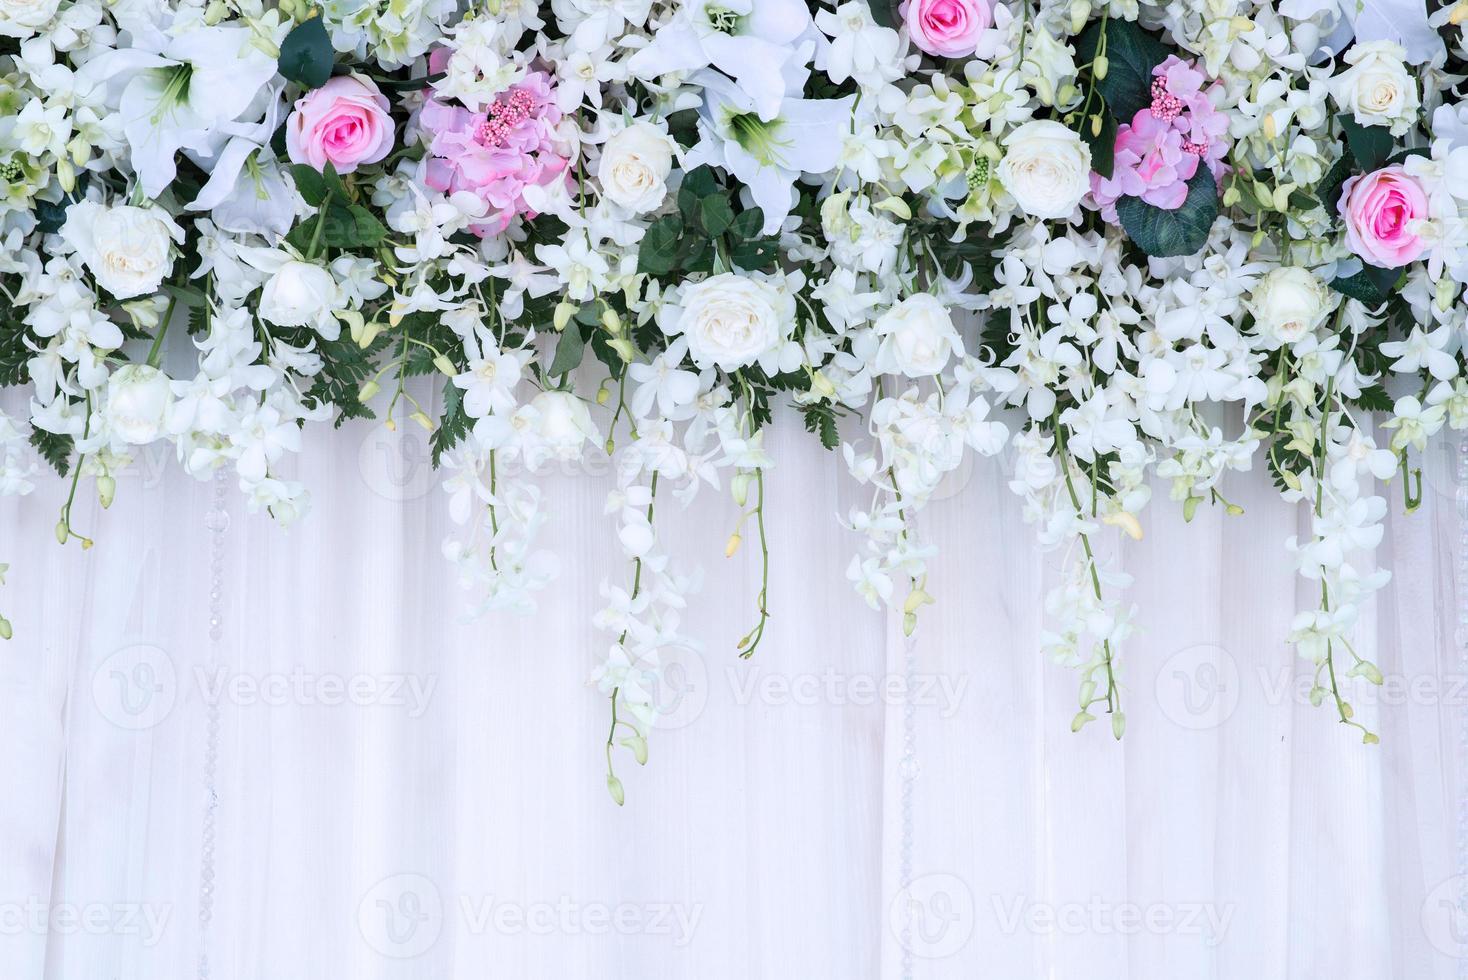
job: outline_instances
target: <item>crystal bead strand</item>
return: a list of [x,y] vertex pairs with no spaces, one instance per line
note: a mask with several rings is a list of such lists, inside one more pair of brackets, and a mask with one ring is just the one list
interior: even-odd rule
[[[917,689],[916,666],[916,643],[910,635],[904,641],[903,754],[899,765],[901,802],[901,836],[899,856],[899,886],[902,894],[908,895],[913,881],[914,823],[914,805],[915,783],[920,771],[916,748],[916,708],[912,701],[912,692]],[[905,915],[899,942],[901,950],[903,980],[914,980],[914,956],[912,948],[912,914]]]
[[[220,743],[221,721],[219,700],[215,698],[206,702],[206,730],[203,773],[203,799],[198,906],[199,928],[198,980],[208,980],[211,974],[209,959],[209,933],[214,911],[216,816],[219,801],[216,782]],[[231,521],[225,508],[228,478],[225,470],[219,470],[214,479],[212,504],[204,522],[210,533],[210,570],[208,668],[214,668],[220,658],[220,646],[224,634],[223,623],[224,537]]]

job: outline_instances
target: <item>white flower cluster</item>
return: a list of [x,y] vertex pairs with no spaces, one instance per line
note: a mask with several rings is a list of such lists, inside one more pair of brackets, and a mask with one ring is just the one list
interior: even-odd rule
[[[1012,486],[1042,545],[1064,555],[1064,576],[1048,600],[1047,653],[1080,671],[1079,729],[1105,711],[1118,738],[1125,727],[1118,670],[1134,623],[1116,550],[1143,533],[1155,487],[1190,519],[1201,505],[1242,514],[1224,495],[1229,474],[1263,468],[1311,517],[1311,531],[1287,548],[1321,596],[1294,624],[1299,651],[1318,666],[1316,698],[1355,725],[1344,677],[1380,679],[1351,641],[1362,600],[1386,581],[1371,559],[1397,478],[1408,511],[1422,499],[1419,455],[1434,432],[1468,427],[1463,335],[1468,325],[1468,63],[1461,1],[1392,20],[1350,15],[1336,0],[903,0],[672,0],[0,0],[0,383],[26,388],[28,417],[0,417],[0,492],[28,492],[46,463],[111,502],[117,472],[140,447],[164,440],[200,479],[228,466],[250,501],[286,523],[306,511],[308,494],[289,474],[304,423],[378,416],[428,430],[457,530],[442,546],[478,610],[530,610],[558,569],[539,534],[551,519],[537,477],[609,457],[617,482],[607,505],[628,563],[627,581],[608,581],[598,624],[614,639],[593,675],[613,706],[608,787],[621,800],[613,749],[646,759],[664,663],[694,644],[679,618],[694,578],[676,574],[657,532],[657,508],[726,486],[740,511],[726,553],[758,553],[763,583],[735,652],[752,656],[781,597],[768,594],[769,568],[782,549],[767,536],[766,429],[783,411],[841,456],[865,500],[842,518],[859,539],[846,576],[868,603],[900,610],[907,631],[936,596],[918,516],[970,455],[1013,459]],[[88,544],[66,506],[57,538]]]

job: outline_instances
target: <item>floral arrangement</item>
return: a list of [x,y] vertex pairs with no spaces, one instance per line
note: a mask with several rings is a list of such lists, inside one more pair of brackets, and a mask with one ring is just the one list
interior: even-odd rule
[[[536,539],[547,518],[533,476],[545,464],[608,452],[617,478],[606,507],[629,565],[595,620],[609,640],[592,678],[609,700],[608,789],[621,803],[620,751],[646,762],[661,662],[690,638],[679,615],[694,578],[676,568],[658,533],[659,509],[725,487],[742,510],[727,553],[755,537],[766,573],[780,549],[766,537],[765,435],[777,405],[788,404],[869,494],[846,518],[855,540],[846,578],[874,606],[900,607],[908,632],[937,593],[916,516],[966,454],[1014,453],[1013,486],[1043,546],[1064,552],[1066,575],[1049,598],[1045,653],[1079,673],[1077,731],[1103,713],[1117,738],[1126,726],[1117,678],[1131,624],[1125,576],[1092,545],[1103,526],[1140,538],[1155,484],[1190,518],[1203,504],[1241,513],[1218,492],[1223,474],[1261,466],[1311,514],[1310,532],[1282,543],[1320,598],[1297,616],[1290,639],[1316,668],[1313,698],[1371,742],[1343,693],[1342,677],[1382,678],[1349,641],[1360,604],[1388,578],[1361,559],[1379,543],[1392,479],[1408,511],[1422,499],[1419,452],[1438,429],[1468,427],[1463,337],[1468,318],[1468,105],[1463,102],[1468,1],[1205,0],[221,0],[0,0],[0,383],[27,390],[29,417],[0,417],[0,492],[27,493],[41,464],[71,479],[56,539],[91,546],[71,515],[83,482],[109,505],[117,473],[142,446],[165,440],[196,478],[228,470],[251,505],[288,524],[308,510],[308,489],[288,477],[304,425],[373,416],[429,429],[458,532],[443,546],[477,610],[529,610],[556,570]],[[780,603],[762,588],[745,636],[713,639],[752,656]],[[439,375],[442,395],[420,403],[408,380]]]

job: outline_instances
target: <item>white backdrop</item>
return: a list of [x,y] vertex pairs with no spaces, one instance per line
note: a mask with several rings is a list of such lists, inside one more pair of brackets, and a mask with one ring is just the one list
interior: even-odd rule
[[[1147,511],[1146,538],[1122,549],[1144,633],[1125,652],[1126,739],[1115,744],[1103,722],[1072,736],[1076,678],[1036,652],[1056,556],[1039,554],[998,461],[978,461],[922,517],[922,530],[942,547],[915,639],[852,595],[842,573],[856,542],[834,520],[853,494],[839,462],[783,417],[771,437],[771,628],[752,663],[734,657],[758,591],[758,549],[722,559],[734,505],[714,494],[657,519],[672,552],[706,571],[686,618],[707,647],[672,670],[669,724],[654,735],[646,770],[619,753],[627,806],[613,806],[602,783],[607,704],[585,681],[606,643],[590,624],[602,578],[627,579],[601,505],[609,480],[595,472],[549,477],[547,541],[563,559],[563,575],[537,616],[460,622],[461,601],[439,547],[449,522],[418,430],[312,429],[296,475],[314,490],[314,512],[287,533],[225,495],[229,526],[220,533],[212,484],[194,483],[157,454],[143,456],[104,515],[85,488],[73,522],[98,542],[89,553],[51,539],[65,485],[51,477],[32,497],[0,503],[0,558],[13,566],[0,600],[17,633],[0,651],[0,721],[5,761],[0,823],[0,975],[8,978],[197,977],[203,943],[210,977],[561,978],[1305,978],[1447,980],[1467,961],[1468,913],[1457,911],[1461,741],[1468,704],[1456,643],[1456,447],[1434,444],[1423,510],[1404,518],[1397,487],[1381,559],[1396,575],[1358,628],[1359,648],[1389,675],[1386,689],[1355,701],[1383,744],[1371,749],[1306,701],[1308,671],[1283,643],[1293,612],[1311,603],[1282,546],[1304,516],[1281,503],[1260,472],[1231,480],[1224,491],[1248,511],[1236,520],[1204,507],[1190,526],[1164,498]],[[212,849],[205,824],[211,698],[219,720]],[[220,625],[210,642],[210,592],[218,580]]]

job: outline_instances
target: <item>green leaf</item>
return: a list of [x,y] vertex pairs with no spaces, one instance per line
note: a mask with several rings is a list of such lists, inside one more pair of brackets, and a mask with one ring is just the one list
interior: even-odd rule
[[823,447],[830,451],[836,449],[840,444],[836,409],[832,405],[822,402],[802,407],[804,425],[807,431],[817,434]]
[[314,208],[318,208],[326,201],[329,191],[324,176],[308,164],[293,164],[290,169],[297,189],[307,204]]
[[699,209],[699,204],[702,199],[719,191],[717,181],[711,168],[706,165],[701,165],[685,175],[679,187],[677,198],[678,208],[686,215],[696,215]]
[[1118,216],[1129,237],[1150,257],[1166,257],[1192,255],[1203,249],[1218,211],[1217,189],[1212,175],[1204,165],[1199,167],[1193,178],[1188,183],[1189,190],[1183,204],[1175,210],[1164,210],[1135,197],[1124,197],[1117,202]]
[[580,323],[573,319],[561,333],[553,360],[549,370],[552,375],[563,375],[573,370],[579,366],[583,358],[585,347],[585,340]]
[[638,259],[638,271],[652,275],[665,275],[673,271],[678,264],[679,241],[682,230],[682,216],[674,214],[659,218],[649,227],[640,244]]
[[440,423],[430,437],[432,464],[436,469],[440,464],[443,453],[449,451],[465,437],[473,426],[473,421],[463,409],[462,401],[463,391],[456,385],[451,382],[444,385],[444,405]]
[[899,25],[893,9],[892,0],[868,0],[874,21],[880,26],[896,30]]
[[[353,248],[378,245],[388,234],[388,230],[371,211],[359,204],[347,207],[334,203],[329,208],[324,218],[325,224],[321,238],[322,243],[336,248]],[[308,220],[305,226],[311,229],[309,234],[315,234]]]
[[704,198],[700,203],[699,217],[703,228],[708,235],[715,237],[723,234],[730,226],[735,218],[727,197],[722,194],[713,194]]
[[69,457],[73,447],[73,439],[70,435],[58,434],[33,427],[29,437],[29,442],[48,463],[63,477],[69,473]]
[[1389,299],[1401,274],[1401,270],[1394,268],[1381,268],[1363,263],[1359,271],[1348,277],[1338,277],[1329,284],[1335,290],[1347,296],[1358,300],[1374,309],[1379,307]]
[[1100,132],[1093,135],[1090,116],[1081,120],[1081,136],[1090,148],[1092,170],[1102,177],[1108,179],[1112,177],[1114,172],[1114,156],[1118,125],[1108,106],[1103,104],[1100,110],[1102,124]]
[[1348,148],[1343,147],[1342,155],[1326,174],[1315,189],[1315,196],[1333,220],[1338,216],[1338,202],[1343,184],[1351,175],[1355,166],[1355,160]]
[[1374,171],[1385,165],[1394,148],[1394,140],[1388,128],[1379,126],[1362,126],[1351,117],[1346,115],[1337,116],[1340,123],[1351,153],[1364,172]]
[[280,74],[288,80],[297,82],[309,89],[319,88],[330,78],[334,61],[334,52],[327,32],[321,17],[317,16],[298,25],[288,34],[281,45],[278,65]]
[[1129,123],[1137,112],[1151,104],[1152,71],[1171,54],[1169,49],[1134,22],[1111,18],[1104,21],[1094,21],[1077,39],[1077,63],[1088,63],[1094,58],[1104,30],[1106,44],[1104,52],[1109,63],[1106,77],[1095,83],[1118,120]]

